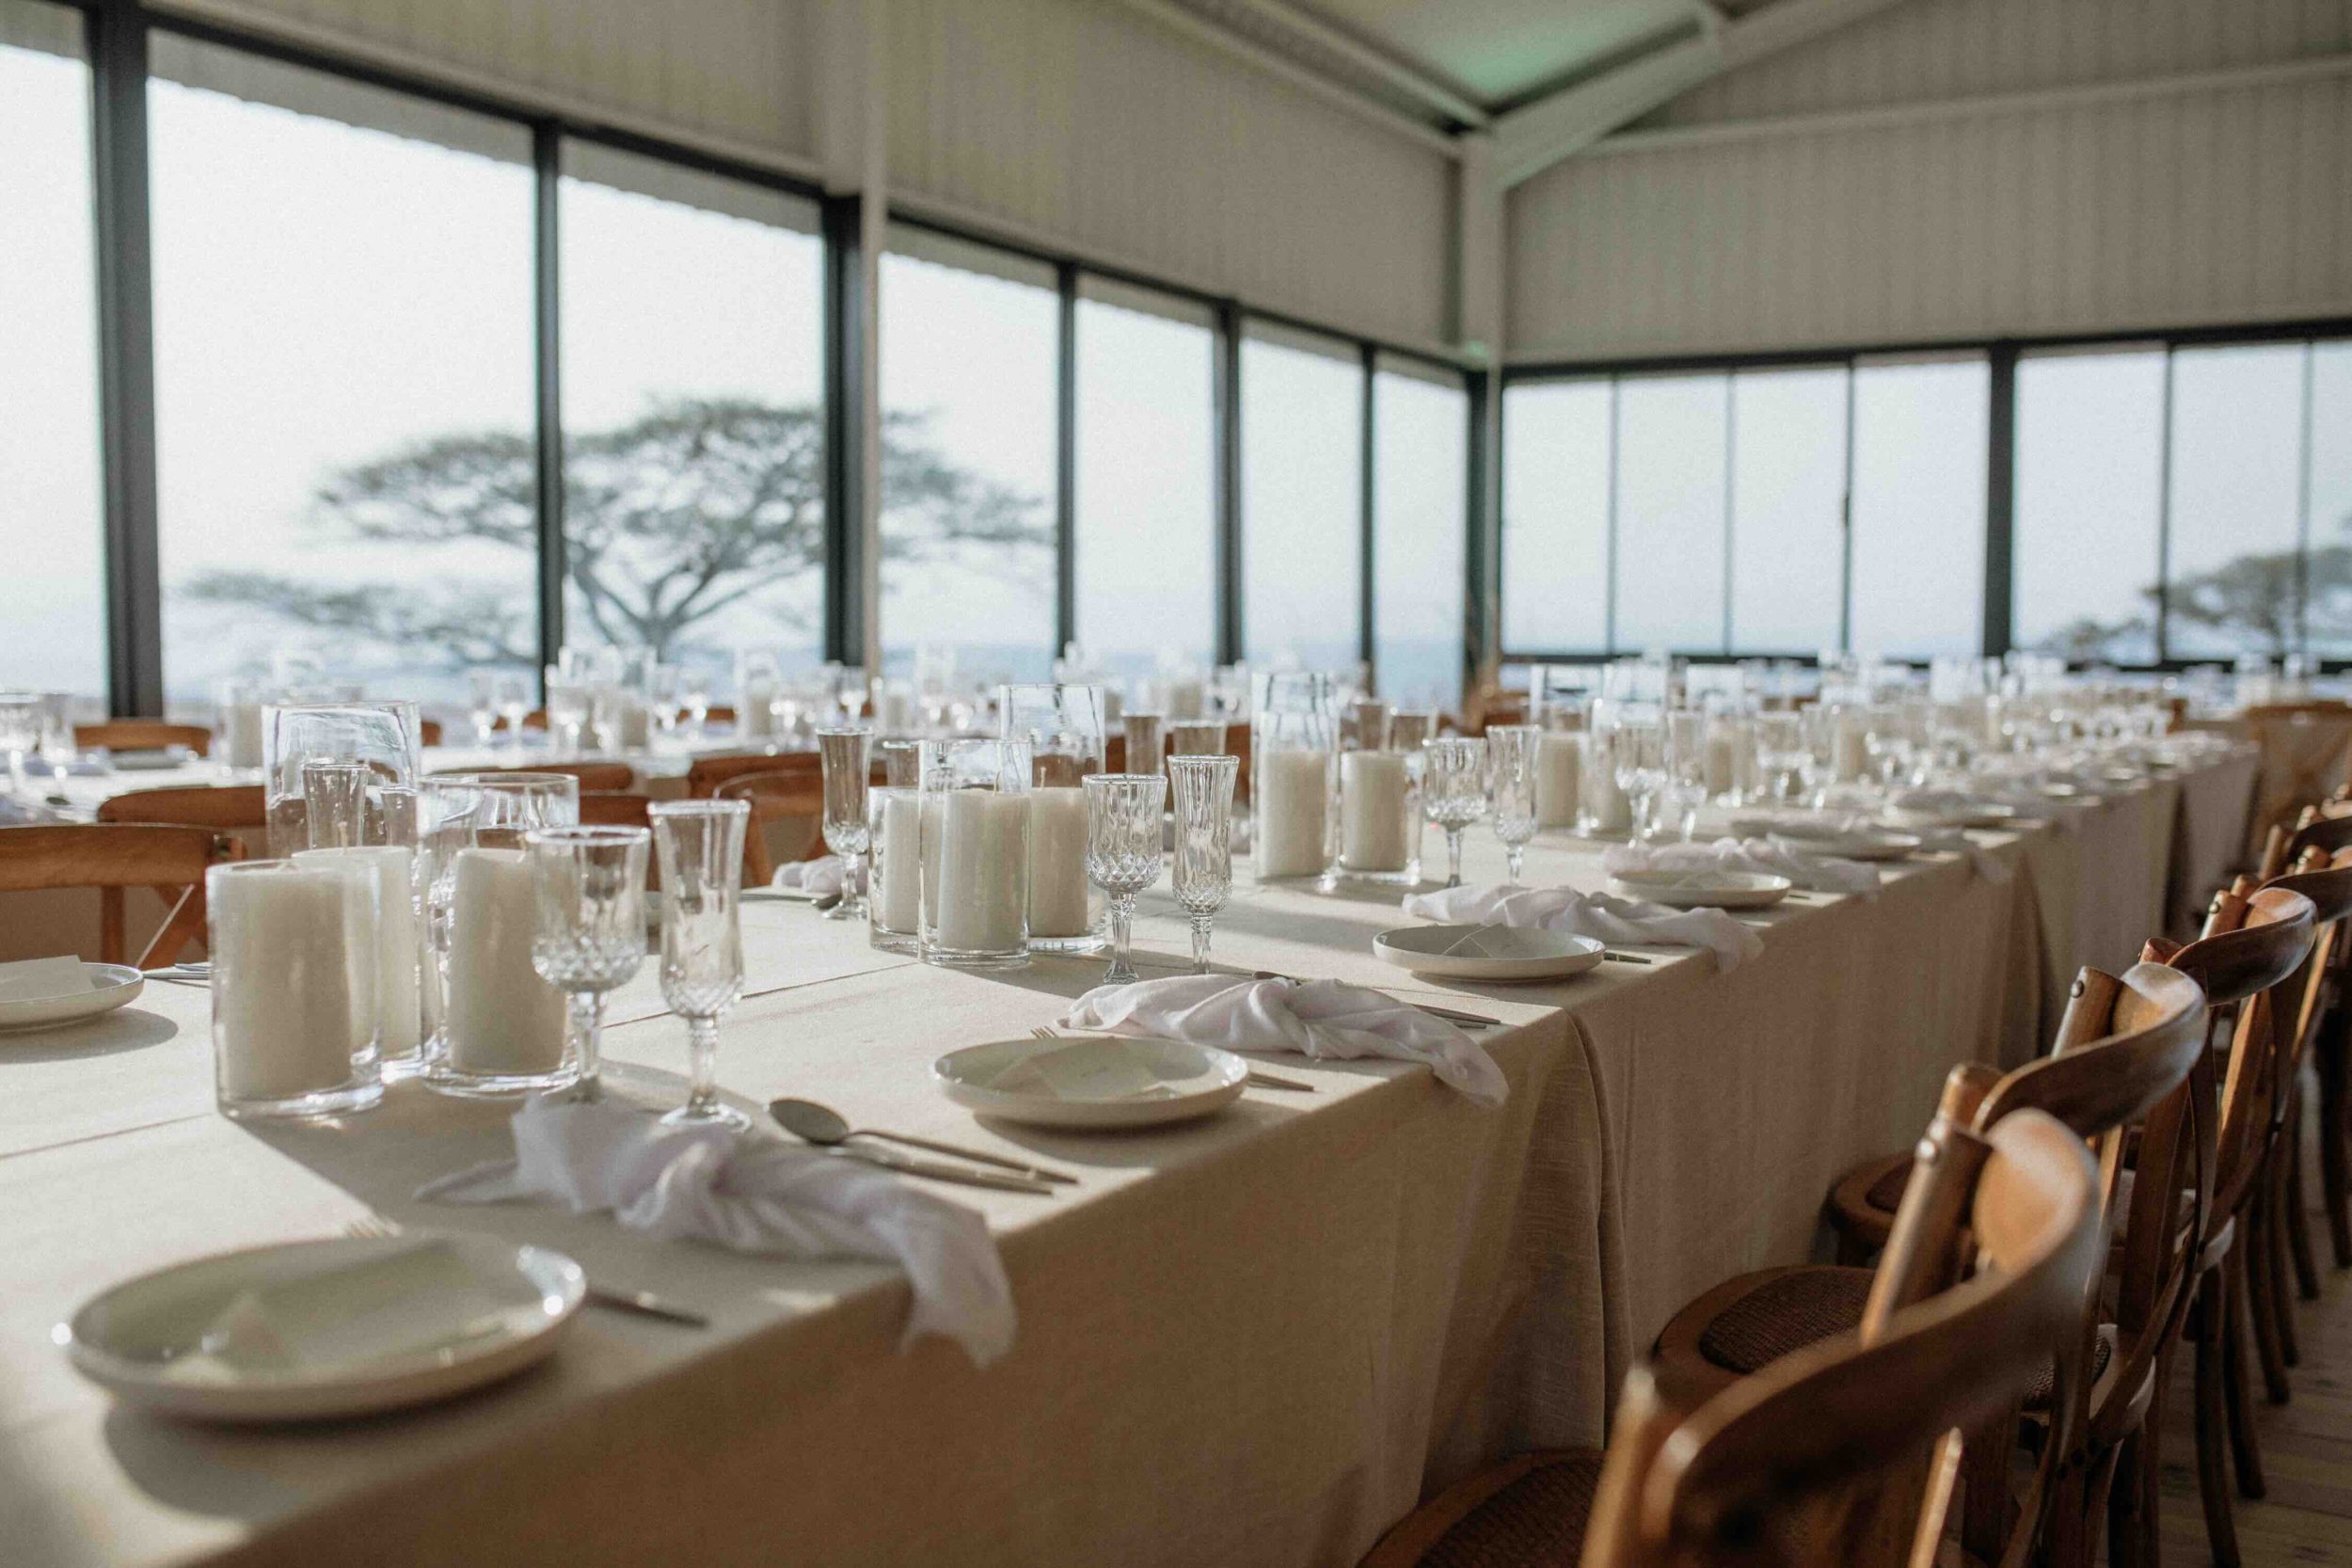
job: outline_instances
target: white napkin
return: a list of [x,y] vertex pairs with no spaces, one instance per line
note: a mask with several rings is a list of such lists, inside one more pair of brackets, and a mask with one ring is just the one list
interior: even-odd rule
[[896,1259],[909,1275],[914,1297],[905,1339],[934,1332],[956,1339],[978,1365],[987,1366],[1010,1349],[1016,1322],[1009,1286],[993,1239],[980,1213],[914,1188],[881,1167],[717,1127],[675,1129],[638,1107],[618,1101],[571,1102],[542,1096],[527,1101],[512,1121],[516,1156],[442,1178],[418,1190],[417,1197],[456,1204],[553,1197],[578,1214],[611,1210],[623,1227],[659,1239],[699,1238],[739,1251],[802,1257]]
[[1759,935],[1719,909],[1678,911],[1662,905],[1565,888],[1532,889],[1509,884],[1465,885],[1406,898],[1404,912],[1432,922],[1502,925],[1565,931],[1610,942],[1703,947],[1712,950],[1719,972],[1729,970],[1764,951]]
[[1377,1056],[1422,1063],[1442,1081],[1482,1106],[1500,1106],[1508,1096],[1504,1078],[1486,1053],[1457,1026],[1376,990],[1333,980],[1244,979],[1208,974],[1096,988],[1080,997],[1059,1022],[1065,1026],[1161,1037],[1236,1052],[1294,1052],[1314,1058],[1338,1059]]
[[1881,884],[1878,869],[1869,863],[1835,857],[1795,852],[1760,836],[1743,840],[1726,836],[1709,844],[1624,845],[1611,847],[1603,856],[1604,868],[1613,876],[1709,871],[1786,877],[1798,888],[1874,897]]
[[840,856],[825,855],[809,861],[787,863],[776,871],[771,885],[777,889],[798,891],[818,898],[833,896],[843,891],[845,862]]
[[71,956],[25,959],[0,964],[0,1001],[22,1001],[43,1000],[88,992],[95,989],[80,959]]

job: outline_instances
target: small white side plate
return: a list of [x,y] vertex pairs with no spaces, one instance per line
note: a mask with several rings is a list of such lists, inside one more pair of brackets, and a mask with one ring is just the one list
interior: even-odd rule
[[[993,1041],[951,1052],[933,1062],[932,1074],[949,1099],[980,1114],[1040,1126],[1083,1129],[1135,1128],[1186,1120],[1217,1111],[1241,1096],[1249,1070],[1247,1062],[1232,1053],[1170,1039],[1089,1034],[1044,1039],[1030,1037]],[[1050,1072],[1038,1067],[1041,1058],[1053,1058]]]
[[1915,834],[1879,829],[1840,830],[1824,825],[1784,822],[1772,828],[1770,837],[1783,847],[1797,852],[1869,862],[1899,861],[1919,848],[1923,841]]
[[138,970],[123,965],[85,962],[84,968],[91,982],[91,990],[52,997],[0,1002],[0,1036],[57,1026],[95,1017],[124,1006],[141,993],[145,980]]
[[166,771],[187,766],[194,760],[194,752],[186,746],[174,745],[164,748],[119,751],[109,752],[110,765],[118,771]]
[[1605,944],[1588,937],[1536,928],[1451,924],[1394,928],[1375,935],[1373,949],[1380,958],[1421,974],[1494,983],[1534,982],[1569,977],[1596,968],[1604,960]]
[[318,1240],[217,1255],[137,1276],[89,1300],[53,1334],[79,1371],[129,1403],[177,1417],[229,1422],[291,1421],[349,1418],[436,1401],[511,1375],[550,1354],[580,1306],[586,1287],[580,1266],[561,1254],[484,1236],[417,1233],[388,1238]]
[[1693,870],[1690,872],[1613,876],[1612,890],[1616,895],[1684,909],[1715,908],[1729,910],[1756,909],[1777,904],[1788,896],[1794,884],[1789,878],[1771,874]]

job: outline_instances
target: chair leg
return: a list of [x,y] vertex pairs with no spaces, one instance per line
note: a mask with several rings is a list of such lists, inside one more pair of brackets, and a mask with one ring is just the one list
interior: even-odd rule
[[2137,1568],[2141,1553],[2142,1522],[2137,1511],[2146,1428],[2126,1437],[2113,1456],[2113,1470],[2109,1477],[2106,1502],[2106,1557],[2111,1568]]
[[2347,996],[2325,1017],[2315,1038],[2313,1054],[2320,1086],[2319,1135],[2322,1196],[2328,1218],[2334,1264],[2338,1269],[2352,1268],[2352,1106],[2347,1106],[2347,1087],[2352,1085],[2352,1040],[2346,1037],[2352,1027],[2352,996]]
[[2319,1300],[2319,1282],[2305,1185],[2303,1152],[2303,1108],[2299,1089],[2296,1103],[2287,1128],[2287,1136],[2279,1156],[2283,1161],[2284,1215],[2298,1298],[2304,1301]]
[[2246,1317],[2252,1330],[2252,1340],[2267,1400],[2273,1403],[2284,1403],[2288,1396],[2285,1366],[2277,1330],[2277,1308],[2273,1297],[2273,1262],[2268,1227],[2269,1205],[2265,1178],[2259,1178],[2239,1219],[2239,1231],[2233,1249],[2247,1285]]
[[2223,1263],[2223,1344],[2221,1352],[2222,1383],[2231,1444],[2240,1492],[2251,1500],[2265,1497],[2266,1489],[2249,1393],[2249,1381],[2246,1352],[2247,1322],[2249,1312],[2242,1246],[2233,1246]]
[[2199,1482],[2210,1550],[2216,1568],[2240,1568],[2225,1450],[2230,1424],[2224,1394],[2225,1315],[2226,1274],[2217,1269],[2208,1272],[2200,1284],[2194,1322],[2195,1432]]
[[2018,1428],[2018,1412],[2013,1402],[1998,1419],[1968,1432],[1963,1458],[1962,1542],[1965,1550],[1979,1561],[1997,1562],[2002,1559],[2010,1532],[2015,1528],[2017,1510],[2010,1486],[2010,1466]]
[[[2290,1270],[2291,1226],[2286,1196],[2290,1147],[2282,1142],[2271,1149],[2269,1168],[2263,1175],[2267,1187],[2265,1230],[2271,1275],[2270,1291],[2274,1316],[2274,1330],[2280,1348],[2282,1366],[2290,1370],[2299,1364],[2299,1348],[2295,1325],[2294,1307],[2296,1293]],[[2291,1386],[2281,1377],[2281,1393],[2273,1396],[2280,1403],[2291,1397]]]

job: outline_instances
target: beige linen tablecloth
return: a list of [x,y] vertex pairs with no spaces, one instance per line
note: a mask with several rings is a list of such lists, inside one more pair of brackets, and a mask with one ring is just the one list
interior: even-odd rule
[[[1001,1242],[1022,1320],[1013,1354],[983,1374],[943,1341],[897,1350],[904,1284],[879,1266],[754,1259],[691,1243],[657,1244],[538,1206],[432,1211],[407,1197],[421,1180],[501,1151],[505,1111],[403,1087],[349,1127],[253,1130],[213,1114],[203,991],[163,985],[105,1024],[0,1043],[0,1529],[25,1563],[999,1562],[1349,1563],[1427,1488],[1514,1445],[1595,1440],[1627,1363],[1684,1298],[1734,1270],[1811,1252],[1823,1189],[1840,1168],[1915,1136],[1951,1062],[2015,1053],[2038,1014],[2047,933],[2144,929],[2164,885],[2163,867],[2103,876],[2105,854],[2166,853],[2177,789],[2162,784],[2085,807],[2075,828],[1986,837],[2021,874],[1996,884],[1950,855],[1899,867],[1877,900],[1814,896],[1756,917],[1767,951],[1732,974],[1675,953],[1557,986],[1441,992],[1509,1025],[1484,1036],[1513,1087],[1508,1106],[1486,1114],[1398,1063],[1276,1064],[1319,1085],[1312,1097],[1257,1090],[1218,1118],[1125,1137],[1044,1134],[978,1123],[929,1087],[927,1064],[943,1051],[1044,1023],[1099,974],[1101,959],[1055,958],[990,977],[935,970],[866,948],[862,930],[772,902],[746,908],[754,991],[724,1027],[721,1081],[751,1104],[780,1092],[820,1097],[858,1122],[1025,1150],[1081,1174],[1081,1187],[1053,1199],[948,1189],[987,1214]],[[230,1246],[325,1233],[370,1209],[547,1243],[574,1254],[601,1283],[657,1287],[713,1315],[706,1333],[589,1311],[552,1364],[497,1390],[400,1417],[310,1431],[210,1432],[116,1410],[49,1346],[48,1326],[87,1295],[135,1270]],[[1370,935],[1398,922],[1393,893],[1358,897],[1245,885],[1216,933],[1221,963],[1440,994],[1371,958]],[[659,1100],[677,1096],[684,1038],[644,974],[617,996],[608,1050]],[[1597,847],[1539,844],[1530,879],[1599,884]],[[1144,956],[1172,965],[1184,930],[1164,900],[1139,925]],[[1474,834],[1472,874],[1500,872],[1490,836]]]

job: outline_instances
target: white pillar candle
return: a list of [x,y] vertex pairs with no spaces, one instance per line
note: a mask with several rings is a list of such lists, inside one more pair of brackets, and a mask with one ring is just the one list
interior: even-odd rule
[[537,1075],[554,1072],[561,1065],[565,1035],[565,1009],[562,994],[536,973],[531,959],[536,915],[532,877],[524,850],[466,847],[455,854],[451,912],[449,983],[446,1006],[450,1066],[462,1072],[480,1075]]
[[1318,875],[1326,869],[1328,783],[1325,752],[1300,749],[1270,751],[1255,759],[1254,831],[1258,875],[1265,878]]
[[1086,859],[1089,832],[1089,807],[1083,787],[1041,787],[1029,790],[1030,814],[1028,931],[1032,937],[1067,938],[1087,935],[1091,927]]
[[1625,793],[1618,785],[1611,768],[1597,767],[1584,769],[1582,777],[1586,808],[1591,815],[1593,831],[1610,833],[1627,832],[1631,826],[1630,803]]
[[774,689],[767,681],[746,683],[737,705],[737,733],[743,737],[762,737],[771,736],[775,730],[775,718],[771,706]]
[[899,788],[875,791],[881,801],[879,815],[882,836],[877,847],[878,866],[869,893],[875,901],[874,919],[883,930],[909,935],[919,932],[922,857],[922,799],[919,790]]
[[1710,726],[1705,742],[1705,787],[1709,798],[1724,796],[1736,786],[1736,752],[1733,735],[1718,726]]
[[1358,751],[1343,753],[1340,759],[1342,842],[1341,863],[1346,870],[1374,873],[1402,872],[1411,857],[1409,824],[1410,784],[1405,755],[1395,752]]
[[1834,746],[1834,768],[1836,778],[1840,782],[1852,782],[1862,778],[1868,768],[1863,723],[1857,719],[1841,716],[1836,720]]
[[938,947],[955,953],[1006,953],[1022,946],[1025,926],[1029,813],[1026,793],[974,788],[947,790],[929,799],[923,816],[925,924]]
[[1539,828],[1573,827],[1577,819],[1581,799],[1582,736],[1573,733],[1546,733],[1539,737],[1536,754],[1536,808]]
[[299,863],[366,865],[372,871],[377,886],[373,988],[379,1049],[386,1059],[403,1058],[415,1051],[422,1036],[422,1005],[420,985],[420,933],[412,890],[414,850],[403,845],[298,850],[293,858]]
[[651,709],[644,699],[633,694],[625,694],[620,700],[619,725],[619,743],[622,750],[642,751],[649,748],[651,734]]
[[223,754],[220,759],[226,767],[236,769],[261,768],[264,764],[262,705],[258,703],[240,702],[229,705],[226,711],[226,725],[222,737]]
[[209,884],[210,953],[215,969],[213,1022],[220,1092],[230,1101],[283,1101],[345,1087],[355,1080],[349,889],[356,879],[332,867],[294,867],[214,878]]
[[882,689],[877,706],[881,731],[884,734],[902,735],[912,733],[915,727],[915,710],[913,693],[891,686]]

